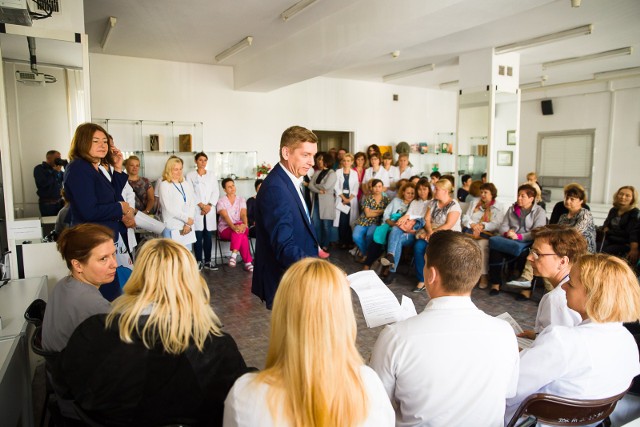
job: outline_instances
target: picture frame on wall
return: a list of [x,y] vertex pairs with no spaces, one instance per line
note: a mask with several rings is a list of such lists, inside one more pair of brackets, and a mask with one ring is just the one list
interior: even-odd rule
[[513,152],[511,151],[498,151],[497,154],[497,165],[500,166],[512,166],[513,164]]
[[515,146],[516,144],[516,131],[514,130],[508,130],[507,133],[507,145]]

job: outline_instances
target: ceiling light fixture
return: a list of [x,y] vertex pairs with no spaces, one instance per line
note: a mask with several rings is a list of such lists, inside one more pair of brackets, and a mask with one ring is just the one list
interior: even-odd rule
[[402,71],[390,74],[383,76],[383,81],[386,82],[392,80],[401,78],[425,72],[434,70],[435,66],[434,64],[427,64],[422,66],[421,66]]
[[450,81],[441,83],[438,87],[442,90],[449,89],[453,89],[458,87],[459,85],[459,80],[454,80],[456,81]]
[[537,88],[545,86],[546,81],[548,80],[548,76],[546,75],[542,75],[544,76],[540,76],[540,81],[530,83],[522,84],[518,87],[522,90]]
[[497,47],[495,49],[495,54],[501,54],[532,47],[554,42],[568,38],[591,34],[593,30],[593,24],[592,24],[582,26],[562,31],[528,39]]
[[615,78],[632,76],[635,75],[640,75],[640,67],[633,67],[629,68],[600,72],[594,73],[594,79],[598,80]]
[[558,60],[546,62],[542,64],[543,69],[545,69],[566,64],[577,62],[593,60],[620,56],[631,55],[633,51],[631,47],[627,47],[623,48],[617,49],[576,57],[567,58]]
[[239,42],[215,56],[215,60],[219,63],[230,57],[251,46],[252,44],[253,38],[252,36],[248,36]]
[[107,20],[107,24],[105,29],[101,43],[101,47],[103,51],[105,50],[112,34],[113,30],[115,27],[117,22],[117,18],[112,16],[110,16]]
[[283,21],[287,21],[310,6],[318,0],[301,0],[281,13],[280,16]]

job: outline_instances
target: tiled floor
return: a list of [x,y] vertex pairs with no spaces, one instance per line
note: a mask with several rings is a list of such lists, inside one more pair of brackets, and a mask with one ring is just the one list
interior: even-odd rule
[[[251,274],[237,268],[224,267],[217,271],[208,271],[204,273],[212,293],[212,301],[214,309],[223,322],[225,331],[233,336],[248,365],[263,369],[268,346],[270,313],[255,295],[251,294]],[[513,293],[503,292],[497,296],[489,296],[488,290],[476,289],[472,293],[473,302],[482,310],[491,315],[499,315],[507,310],[525,329],[533,327],[537,310],[537,301],[516,301]],[[403,294],[413,299],[418,314],[423,310],[428,300],[426,293],[411,293],[416,283],[412,272],[407,274],[407,266],[401,266],[395,280],[389,287],[399,299]],[[358,334],[357,345],[365,361],[369,359],[372,348],[382,327],[367,329],[357,296],[352,291],[353,303],[358,325]],[[330,260],[349,274],[361,270],[361,265],[354,262],[352,258],[345,250],[333,249]],[[537,289],[534,299],[539,300],[540,296]]]

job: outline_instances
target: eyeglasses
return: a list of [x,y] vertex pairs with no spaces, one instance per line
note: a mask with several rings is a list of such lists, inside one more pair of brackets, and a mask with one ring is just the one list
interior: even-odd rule
[[534,261],[536,261],[541,257],[545,256],[558,255],[554,253],[543,254],[538,252],[532,248],[529,249],[529,254],[533,257]]

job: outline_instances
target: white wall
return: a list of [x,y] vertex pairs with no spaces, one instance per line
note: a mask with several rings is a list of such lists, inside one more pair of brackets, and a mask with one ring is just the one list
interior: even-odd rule
[[[541,91],[527,92],[522,96],[519,159],[519,182],[525,181],[526,173],[536,170],[537,150],[537,138],[539,132],[589,129],[595,129],[594,160],[591,200],[595,203],[610,203],[613,193],[622,185],[640,186],[640,88],[640,78],[565,87],[555,88]],[[540,99],[552,99],[554,114],[549,116],[542,116],[540,105]]]
[[[258,150],[258,162],[266,161],[274,164],[278,158],[278,146],[281,132],[288,127],[297,124],[311,129],[353,131],[356,149],[364,149],[368,144],[388,145],[403,141],[434,141],[437,132],[454,131],[456,118],[456,94],[451,92],[420,89],[377,83],[325,78],[316,78],[267,93],[234,92],[232,71],[230,67],[183,63],[95,54],[90,54],[92,114],[95,118],[192,121],[204,122],[204,151],[235,151]],[[399,102],[392,101],[392,94],[399,94]]]

